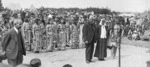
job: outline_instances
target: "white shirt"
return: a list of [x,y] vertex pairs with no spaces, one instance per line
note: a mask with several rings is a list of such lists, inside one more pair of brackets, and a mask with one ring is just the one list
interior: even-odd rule
[[101,33],[100,38],[106,38],[107,37],[106,34],[106,29],[104,25],[102,25],[101,28]]
[[18,35],[18,30],[15,26],[14,29]]

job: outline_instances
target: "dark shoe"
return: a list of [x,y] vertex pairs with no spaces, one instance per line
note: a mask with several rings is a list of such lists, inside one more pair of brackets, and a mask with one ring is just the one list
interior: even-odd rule
[[66,45],[66,47],[71,47],[68,45]]
[[89,64],[90,62],[91,61],[87,61],[85,62]]
[[107,48],[111,50],[112,48],[112,46],[107,46]]
[[39,51],[35,51],[35,53],[39,53]]
[[104,61],[106,59],[97,59],[100,61]]

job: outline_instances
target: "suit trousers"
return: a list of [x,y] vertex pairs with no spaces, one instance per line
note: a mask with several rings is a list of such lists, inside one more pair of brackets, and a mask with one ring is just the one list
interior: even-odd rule
[[86,61],[91,61],[93,55],[94,47],[94,38],[93,41],[90,43],[86,44],[86,50],[85,54],[86,58]]
[[11,67],[15,67],[17,65],[22,64],[23,60],[23,56],[21,52],[18,52],[18,54],[16,58],[17,59],[8,59],[8,62]]

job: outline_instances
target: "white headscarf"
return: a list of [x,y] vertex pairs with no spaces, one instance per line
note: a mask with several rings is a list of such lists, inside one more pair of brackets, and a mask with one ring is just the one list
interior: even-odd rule
[[[106,20],[103,18],[102,18],[99,24],[100,25],[102,25],[102,22]],[[105,21],[104,26],[106,26],[106,22]]]

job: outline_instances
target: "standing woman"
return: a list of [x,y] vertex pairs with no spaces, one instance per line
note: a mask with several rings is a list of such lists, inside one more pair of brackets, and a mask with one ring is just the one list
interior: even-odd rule
[[70,38],[70,25],[68,20],[65,25],[66,25],[66,42],[67,44],[65,45],[69,46]]
[[33,36],[33,47],[32,45],[33,50],[35,53],[39,53],[40,49],[39,51],[40,47],[40,24],[39,26],[40,19],[36,19],[34,24],[32,28]]
[[58,30],[59,32],[59,43],[57,47],[58,47],[58,50],[66,50],[66,36],[65,23],[64,19],[61,19],[59,26],[58,24],[59,28]]
[[73,35],[72,37],[73,31],[73,18],[70,22],[70,44],[69,42],[70,46],[71,46],[73,42],[72,43],[73,39]]
[[72,49],[76,49],[79,48],[79,30],[77,24],[77,22],[74,22],[72,26],[72,43],[71,47]]
[[41,30],[41,31],[40,35],[41,33],[40,37],[41,43],[40,42],[41,46],[41,48],[42,50],[47,47],[45,47],[46,45],[46,31],[45,20],[43,19],[42,18],[40,26]]
[[103,58],[107,57],[107,42],[109,41],[107,41],[109,37],[109,35],[108,26],[104,25],[107,23],[105,23],[105,19],[101,19],[101,21],[98,27],[97,28],[97,35],[98,39],[97,37],[98,41],[97,39],[97,44],[95,52],[95,55],[94,56],[98,58],[100,61],[104,61],[105,59]]
[[25,39],[25,44],[26,50],[31,50],[30,47],[31,49],[30,44],[30,35],[29,22],[27,18],[26,18],[24,22],[22,28],[22,33],[23,31],[22,35],[23,34],[24,41]]
[[47,49],[45,49],[49,52],[52,52],[54,50],[54,46],[53,43],[54,39],[53,36],[54,38],[54,33],[53,28],[54,26],[52,21],[50,21],[50,18],[46,27],[47,40],[47,47],[46,45]]
[[58,31],[59,25],[58,27],[59,22],[58,24],[58,19],[55,18],[54,22],[53,23],[53,34],[54,34],[53,38],[54,44],[53,42],[55,49],[58,45],[59,39],[58,33]]
[[83,32],[82,32],[84,24],[84,20],[83,17],[82,17],[79,22],[80,27],[79,28],[80,32],[79,37],[80,42],[79,40],[79,46],[80,48],[84,48],[85,46],[84,42],[83,41]]

